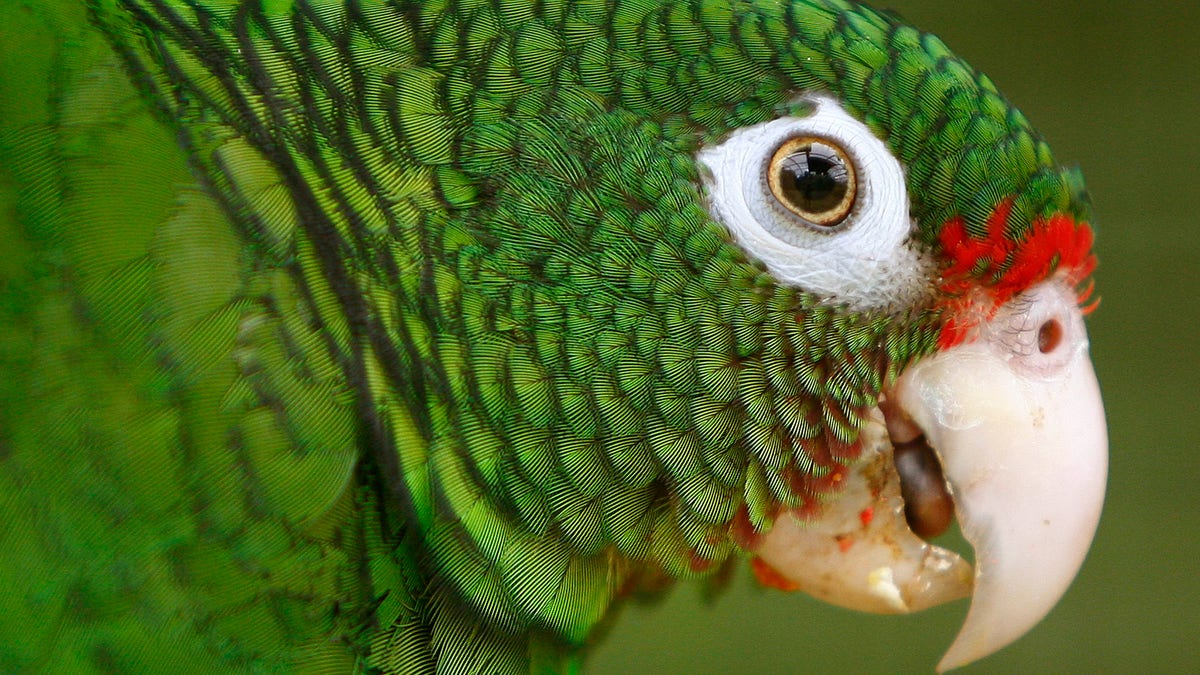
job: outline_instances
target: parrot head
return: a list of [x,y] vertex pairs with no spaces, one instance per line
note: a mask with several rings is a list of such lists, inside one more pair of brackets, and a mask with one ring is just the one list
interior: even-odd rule
[[[781,284],[797,289],[853,325],[838,329],[840,339],[860,344],[807,357],[768,341],[763,353],[786,360],[802,391],[807,377],[827,378],[806,392],[823,400],[819,423],[794,429],[787,446],[798,460],[824,465],[815,491],[829,494],[797,505],[779,499],[771,528],[735,520],[733,530],[752,553],[760,581],[865,611],[903,614],[969,595],[973,600],[966,622],[939,668],[953,668],[981,658],[1019,638],[1052,608],[1074,577],[1091,543],[1100,516],[1107,469],[1107,439],[1102,405],[1083,322],[1094,262],[1086,192],[1076,171],[1056,167],[1044,143],[987,79],[950,57],[937,39],[900,26],[881,26],[871,13],[842,18],[842,35],[825,43],[847,49],[814,70],[793,41],[796,62],[781,61],[795,109],[757,124],[744,125],[702,145],[697,156],[705,206],[736,246]],[[956,520],[975,551],[974,565],[930,542]],[[839,395],[848,361],[874,364],[878,378]],[[803,328],[811,316],[800,310],[785,331]],[[793,30],[802,35],[813,27],[802,21]]]
[[[557,448],[525,469],[535,484],[553,473],[620,524],[601,519],[625,557],[652,561],[674,575],[702,573],[737,549],[750,555],[759,579],[855,609],[906,613],[971,595],[969,618],[940,666],[951,668],[987,655],[1021,636],[1054,606],[1082,563],[1100,517],[1107,463],[1106,430],[1083,321],[1094,261],[1086,192],[1076,172],[1059,168],[1042,139],[986,78],[950,54],[940,41],[862,6],[830,2],[763,3],[731,8],[713,2],[695,13],[675,4],[618,4],[611,34],[579,30],[568,75],[522,104],[482,106],[488,122],[467,132],[461,168],[481,186],[470,220],[487,224],[469,284],[503,277],[504,290],[490,306],[535,319],[522,348],[539,364],[509,389],[519,411],[498,403],[492,414],[513,438],[525,427],[554,427]],[[974,563],[929,542],[956,520],[975,551]],[[559,402],[521,400],[531,381],[553,383]],[[508,97],[483,87],[472,103]],[[657,506],[620,511],[623,502]]]

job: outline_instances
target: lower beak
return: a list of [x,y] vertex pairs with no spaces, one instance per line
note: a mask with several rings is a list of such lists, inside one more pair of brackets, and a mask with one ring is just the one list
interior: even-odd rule
[[[970,343],[950,348],[911,365],[888,394],[887,419],[881,415],[863,431],[864,455],[840,493],[815,522],[781,516],[757,552],[763,561],[798,587],[835,604],[873,612],[911,612],[970,594],[972,599],[966,622],[938,668],[953,669],[991,654],[1022,636],[1050,611],[1072,581],[1090,546],[1102,508],[1107,470],[1107,437],[1100,392],[1088,355],[1086,332],[1072,290],[1059,282],[1046,282],[1001,307]],[[962,532],[975,551],[975,570],[954,553],[923,541],[913,530],[929,536],[928,522],[939,518],[913,506],[938,503],[942,495],[951,501]],[[934,450],[931,470],[896,468],[892,450],[916,444]]]

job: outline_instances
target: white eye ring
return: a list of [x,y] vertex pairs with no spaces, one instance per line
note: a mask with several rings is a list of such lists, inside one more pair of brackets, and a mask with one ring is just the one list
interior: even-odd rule
[[[712,215],[725,226],[750,256],[760,259],[779,280],[855,310],[879,310],[898,313],[930,300],[936,275],[936,263],[909,238],[914,229],[910,216],[904,169],[881,140],[830,96],[809,96],[815,112],[806,117],[788,117],[737,130],[718,145],[701,149],[697,156]],[[789,140],[799,138],[827,139],[829,144],[842,150],[853,164],[856,194],[851,212],[831,228],[805,220],[779,202],[769,185],[768,174],[774,154]]]

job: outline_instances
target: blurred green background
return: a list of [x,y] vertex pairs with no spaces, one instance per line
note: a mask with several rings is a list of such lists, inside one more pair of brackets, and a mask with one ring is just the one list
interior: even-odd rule
[[[939,34],[951,48],[990,76],[1048,138],[1060,162],[1081,165],[1093,193],[1100,265],[1097,276],[1102,305],[1089,321],[1093,356],[1105,397],[1110,432],[1111,466],[1105,514],[1088,560],[1068,594],[1046,620],[1016,644],[960,673],[1143,673],[1200,672],[1200,403],[1196,400],[1200,374],[1200,227],[1200,3],[1159,0],[1135,2],[1099,0],[877,0],[920,28]],[[808,598],[759,589],[741,567],[731,588],[709,604],[699,584],[683,584],[658,605],[628,607],[589,663],[590,673],[854,673],[931,672],[966,614],[963,602],[911,617],[873,617],[830,608]]]

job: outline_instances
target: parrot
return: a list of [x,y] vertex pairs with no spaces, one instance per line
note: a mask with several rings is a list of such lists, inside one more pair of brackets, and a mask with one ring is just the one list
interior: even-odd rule
[[[937,667],[950,670],[1017,641],[1054,607],[1083,563],[1103,508],[1108,452],[1103,406],[1083,319],[1096,306],[1090,198],[1079,169],[1058,164],[1044,139],[987,77],[893,13],[839,0],[8,0],[0,4],[0,577],[0,670],[7,672],[231,672],[458,673],[577,672],[627,600],[689,580],[718,581],[736,567],[762,583],[862,611],[902,614],[969,597],[965,624]],[[956,526],[974,554],[937,542]]]

